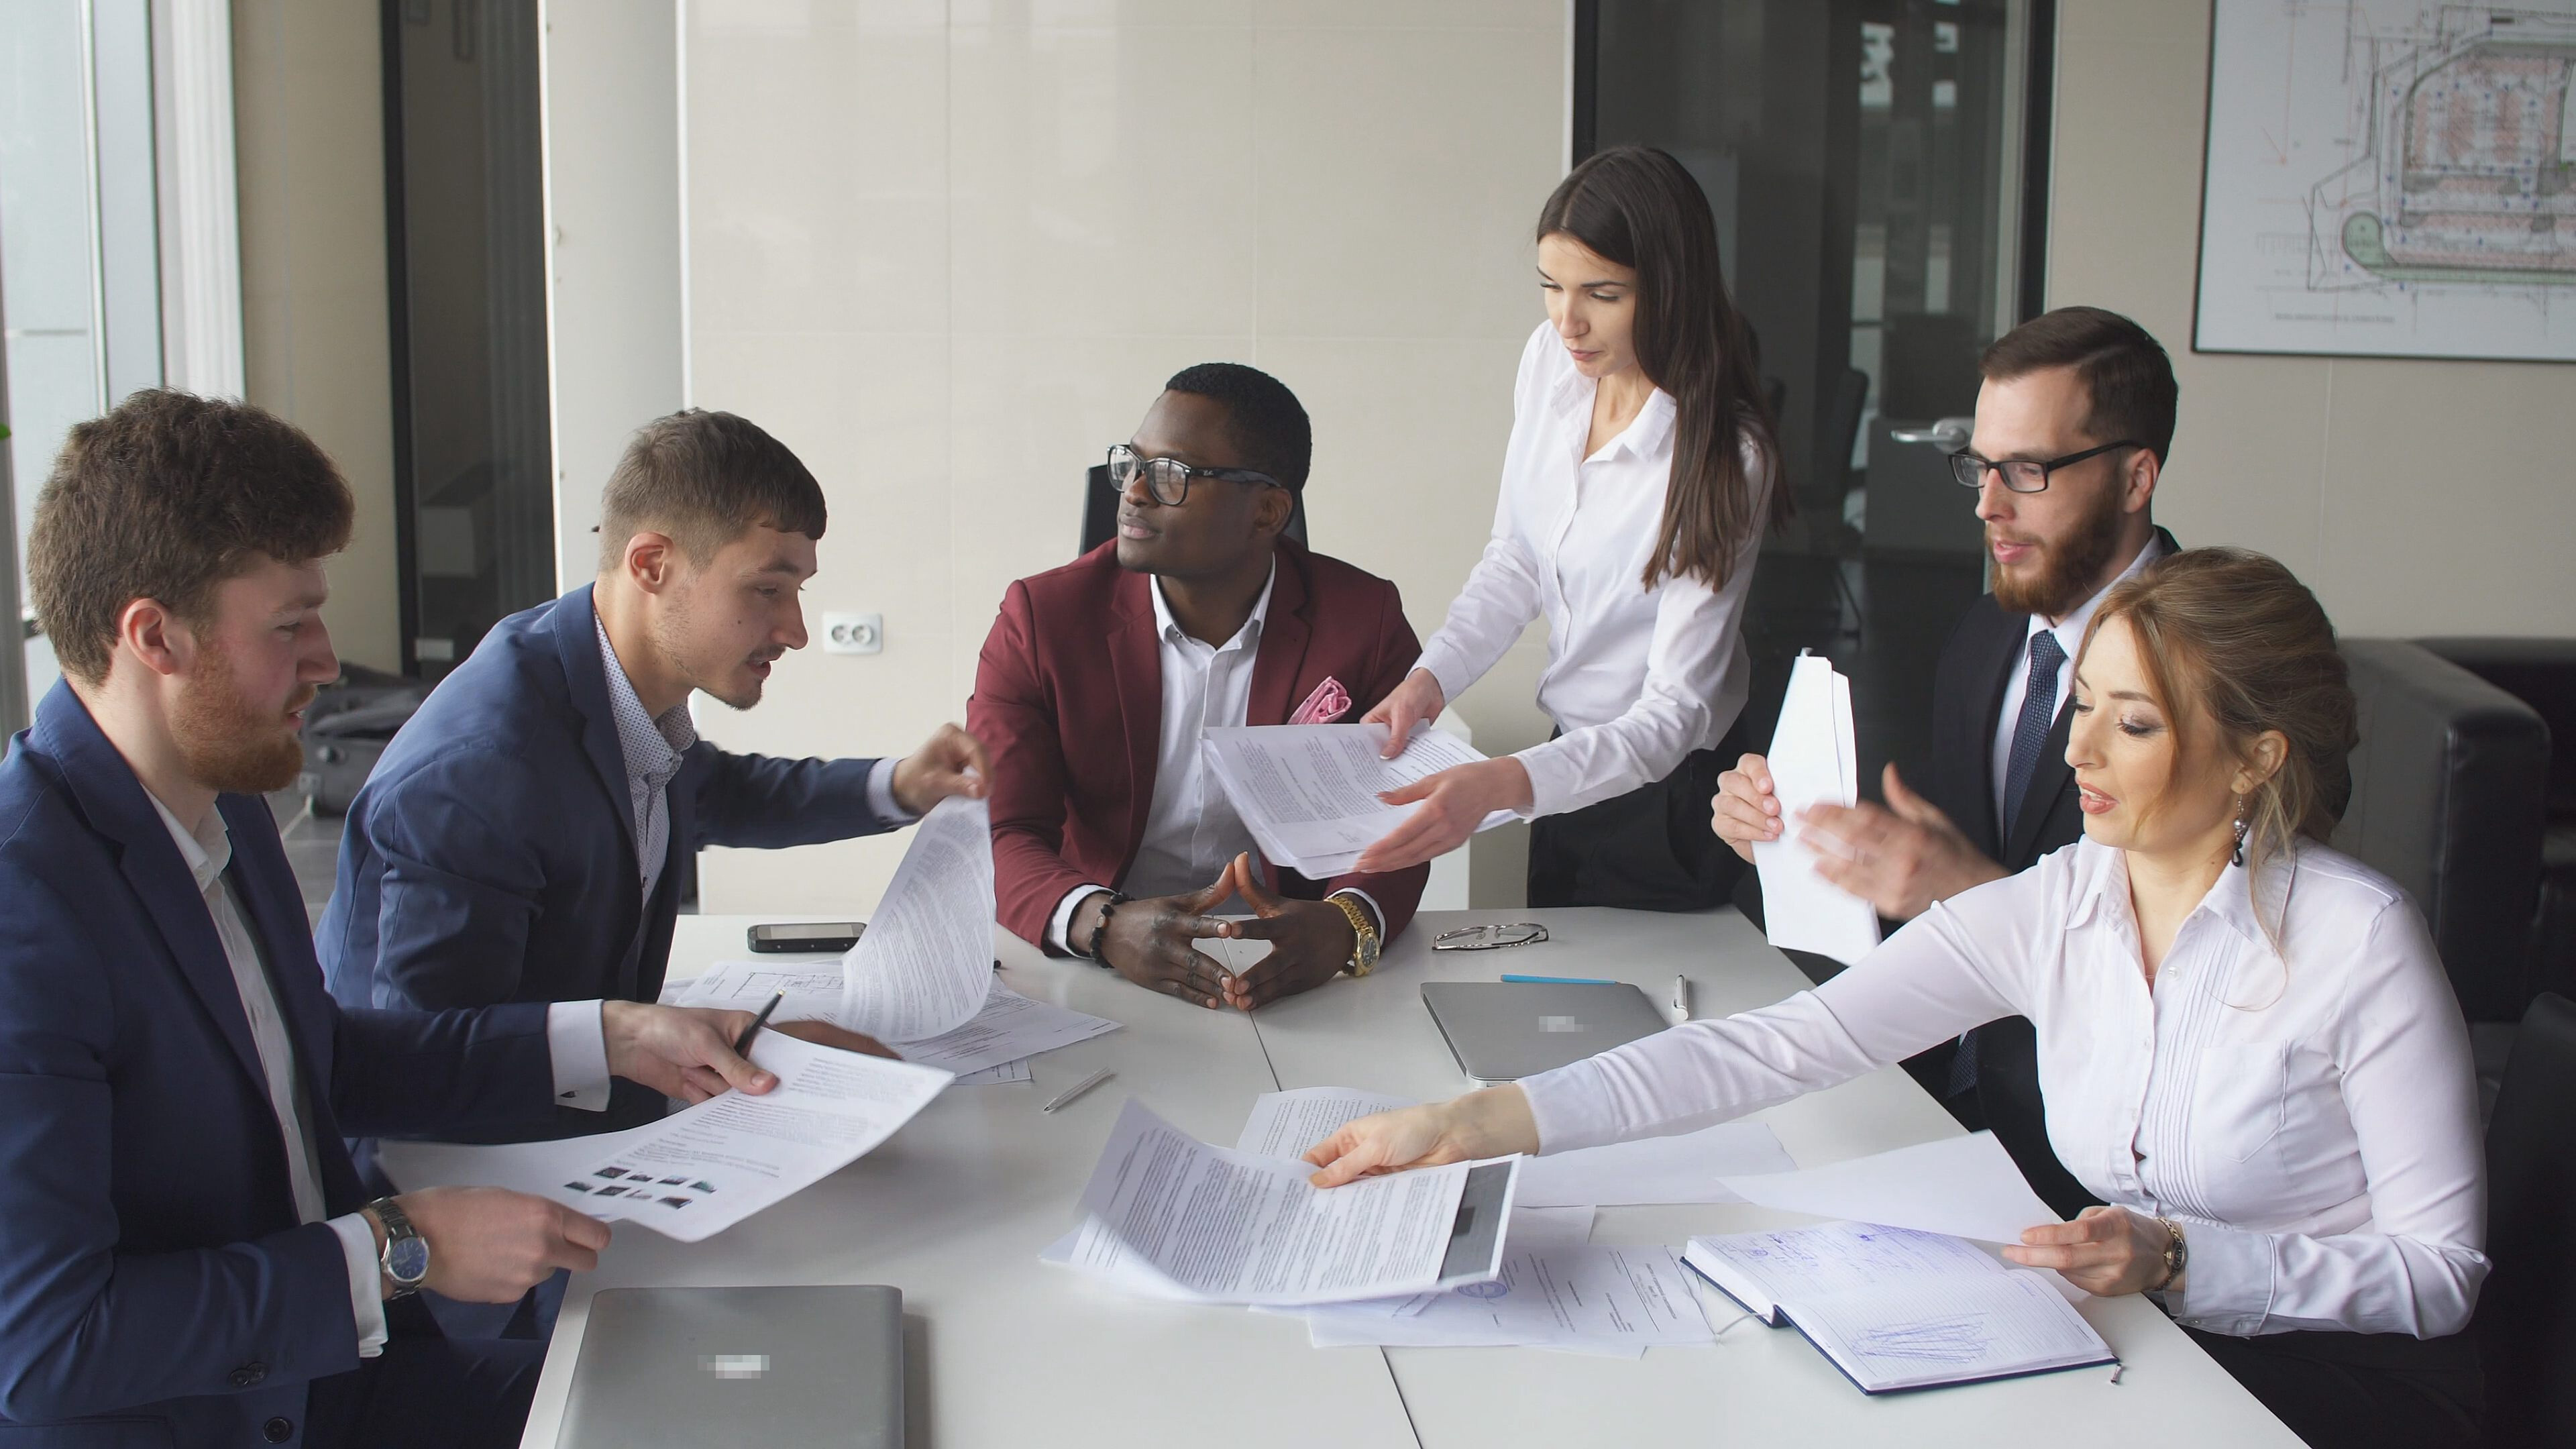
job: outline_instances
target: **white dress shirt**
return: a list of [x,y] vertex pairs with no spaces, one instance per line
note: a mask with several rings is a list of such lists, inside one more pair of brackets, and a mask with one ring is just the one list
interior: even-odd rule
[[[287,1147],[291,1194],[301,1223],[326,1222],[318,1152],[311,1132],[309,1107],[290,1038],[259,948],[244,921],[226,871],[231,858],[228,830],[219,811],[211,808],[193,831],[147,789],[147,793],[199,889],[235,979],[272,1106]],[[609,1076],[598,1001],[550,1006],[547,1027],[558,1101],[598,1111],[607,1105]],[[352,1213],[326,1220],[343,1245],[361,1357],[377,1357],[387,1338],[378,1253],[371,1225],[362,1214]]]
[[[647,712],[596,613],[595,630],[629,791],[641,895],[649,903],[666,860],[669,842],[668,786],[698,738],[686,701],[655,717]],[[881,757],[871,769],[867,787],[872,808],[883,820],[902,821],[912,817],[896,803],[891,785],[898,760]]]
[[2052,622],[2037,614],[2029,615],[2024,645],[2008,677],[1991,749],[1992,802],[1999,839],[2004,832],[2004,803],[2013,745],[2021,710],[2028,693],[2029,641],[2043,631],[2053,633],[2063,655],[2057,667],[2056,711],[2051,720],[2063,715],[2070,701],[2076,655],[2091,620],[2110,590],[2138,573],[2165,553],[2161,537],[2151,534],[2147,542],[2117,577],[2061,619]]
[[[1741,542],[1727,586],[1715,592],[1697,577],[1667,577],[1650,592],[1640,584],[1658,536],[1673,462],[1674,399],[1657,389],[1625,432],[1586,458],[1596,383],[1578,373],[1551,325],[1541,324],[1525,347],[1515,386],[1514,413],[1491,540],[1419,661],[1453,702],[1495,664],[1533,618],[1548,621],[1548,662],[1538,682],[1538,702],[1563,734],[1517,755],[1532,780],[1533,815],[1557,815],[1668,777],[1690,752],[1717,744],[1743,707],[1749,683],[1749,657],[1740,635],[1743,609],[1764,531],[1757,521]],[[1756,520],[1766,517],[1771,481],[1754,448],[1744,448]]]
[[1938,903],[1852,970],[1769,1008],[1677,1028],[1524,1082],[1544,1152],[1681,1129],[1841,1083],[1981,1023],[2016,1013],[2034,1021],[2050,1143],[2072,1174],[2103,1201],[2183,1224],[2190,1254],[2182,1292],[2166,1302],[2180,1322],[2237,1336],[2320,1329],[2444,1336],[2466,1326],[2485,1274],[2483,1161],[2474,1078],[2463,1020],[2421,916],[2391,882],[2335,851],[2309,842],[2253,872],[2231,865],[2182,924],[2149,989],[2121,851],[2086,839],[2045,857],[2029,870]]
[[[1238,854],[1249,852],[1259,859],[1258,848],[1223,790],[1210,778],[1200,746],[1205,729],[1246,725],[1251,684],[1277,572],[1277,562],[1242,627],[1220,646],[1189,636],[1170,612],[1159,577],[1148,579],[1158,641],[1161,689],[1156,775],[1145,830],[1122,888],[1139,898],[1192,893],[1211,884]],[[1067,933],[1081,900],[1108,887],[1088,882],[1066,893],[1049,921],[1049,944],[1070,951]],[[1347,890],[1367,907],[1374,921],[1384,917],[1366,892]]]

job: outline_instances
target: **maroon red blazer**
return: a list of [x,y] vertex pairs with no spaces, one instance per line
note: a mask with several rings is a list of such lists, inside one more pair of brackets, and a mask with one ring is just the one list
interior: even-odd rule
[[[990,753],[994,770],[990,799],[999,919],[1015,933],[1043,949],[1049,919],[1068,891],[1086,882],[1117,885],[1132,865],[1147,823],[1157,772],[1162,682],[1150,579],[1117,565],[1114,539],[1065,566],[1012,583],[981,653],[967,724]],[[1246,723],[1280,725],[1328,676],[1339,681],[1354,703],[1336,722],[1353,722],[1403,680],[1420,653],[1394,584],[1282,538],[1272,595],[1254,664]],[[1335,888],[1363,889],[1385,913],[1384,934],[1392,940],[1413,917],[1429,866],[1385,874],[1353,874],[1319,883],[1264,863],[1266,883],[1282,896],[1316,900]]]

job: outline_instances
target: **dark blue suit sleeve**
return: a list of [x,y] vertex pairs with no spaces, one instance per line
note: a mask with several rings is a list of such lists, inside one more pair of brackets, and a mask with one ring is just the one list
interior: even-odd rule
[[507,1002],[518,992],[530,930],[546,875],[536,843],[549,823],[519,817],[545,808],[552,792],[542,790],[521,761],[494,753],[460,751],[426,762],[373,800],[360,827],[381,864],[373,1006],[406,1011],[439,1011]]
[[910,823],[908,819],[882,817],[870,804],[867,779],[877,762],[871,759],[789,759],[728,753],[703,742],[693,747],[685,778],[695,779],[695,823],[700,845],[775,848],[821,843],[884,832]]
[[340,1009],[334,1002],[333,1105],[343,1131],[362,1136],[436,1136],[549,1124],[553,1119],[553,1076],[545,1004],[523,1004],[433,1013]]
[[110,1066],[115,1015],[109,973],[79,929],[77,913],[49,889],[20,877],[0,915],[0,1417],[37,1422],[103,1413],[180,1397],[231,1393],[230,1371],[255,1360],[281,1378],[312,1379],[356,1368],[359,1361],[346,1262],[336,1233],[319,1223],[219,1247],[161,1252],[125,1252],[112,1194],[114,1103]]

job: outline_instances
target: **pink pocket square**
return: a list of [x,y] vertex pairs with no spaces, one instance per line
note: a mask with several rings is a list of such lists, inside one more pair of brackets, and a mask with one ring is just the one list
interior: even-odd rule
[[1330,723],[1351,708],[1352,700],[1347,690],[1337,679],[1327,676],[1294,712],[1287,723],[1294,725],[1308,725]]

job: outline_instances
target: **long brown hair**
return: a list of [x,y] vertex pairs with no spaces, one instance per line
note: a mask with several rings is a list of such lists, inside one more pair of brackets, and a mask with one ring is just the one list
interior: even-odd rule
[[[1544,204],[1535,237],[1565,234],[1605,259],[1638,272],[1638,303],[1633,335],[1640,368],[1677,402],[1673,459],[1659,533],[1641,584],[1650,590],[1667,577],[1697,576],[1714,589],[1727,584],[1744,541],[1761,528],[1784,525],[1793,506],[1781,475],[1775,423],[1757,373],[1752,336],[1725,287],[1712,215],[1704,194],[1686,169],[1664,150],[1624,145],[1599,152],[1577,165]],[[1769,477],[1768,518],[1758,517],[1755,483],[1743,455],[1748,441]]]

